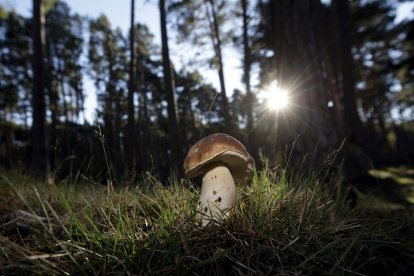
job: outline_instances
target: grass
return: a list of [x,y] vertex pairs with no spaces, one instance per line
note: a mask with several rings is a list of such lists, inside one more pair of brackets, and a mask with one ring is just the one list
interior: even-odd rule
[[[37,182],[17,172],[2,172],[0,183],[0,274],[82,275],[107,274],[153,274],[158,275],[183,274],[280,274],[284,275],[315,274],[347,275],[352,274],[408,274],[414,266],[413,261],[412,243],[405,231],[413,226],[409,218],[386,218],[364,213],[360,207],[350,208],[340,179],[313,174],[303,175],[295,178],[285,175],[285,170],[265,168],[262,172],[256,172],[252,181],[239,187],[237,205],[231,217],[221,225],[211,224],[204,228],[198,226],[195,209],[199,196],[199,188],[184,180],[173,180],[170,186],[165,186],[149,177],[135,187],[108,187],[89,182],[81,183],[56,183],[56,200],[51,197],[48,183]],[[26,210],[31,216],[29,221],[10,215],[16,210]]]

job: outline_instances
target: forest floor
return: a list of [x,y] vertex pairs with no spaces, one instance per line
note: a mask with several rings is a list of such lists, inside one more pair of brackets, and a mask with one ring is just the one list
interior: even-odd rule
[[406,207],[411,207],[414,203],[414,168],[400,167],[391,167],[383,169],[371,170],[370,169],[369,174],[376,179],[379,186],[371,190],[372,195],[381,199],[382,202],[386,204],[388,208],[393,207],[397,208]]
[[[365,213],[374,214],[383,217],[402,217],[412,219],[414,220],[414,169],[407,167],[386,167],[388,168],[375,169],[369,170],[369,178],[362,183],[358,183],[353,185],[357,200],[358,207]],[[414,225],[409,232],[414,238]]]
[[195,207],[200,193],[199,189],[186,180],[175,180],[168,186],[163,185],[150,175],[134,186],[116,187],[101,185],[87,179],[76,183],[61,181],[55,185],[49,185],[18,172],[0,170],[0,275],[39,274],[43,275],[64,274],[158,274],[207,274],[280,274],[289,275],[308,274],[409,275],[414,271],[414,169],[401,167],[369,171],[374,181],[368,184],[353,187],[357,198],[355,207],[349,200],[350,188],[344,187],[341,180],[321,173],[309,173],[294,177],[286,175],[283,169],[271,170],[267,168],[256,174],[250,184],[239,187],[239,199],[230,219],[220,224],[211,223],[205,228],[198,226]]

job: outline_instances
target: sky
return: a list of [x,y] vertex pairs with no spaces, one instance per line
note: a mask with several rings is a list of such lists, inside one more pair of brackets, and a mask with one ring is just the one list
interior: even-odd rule
[[[92,18],[96,18],[101,14],[105,14],[109,19],[113,27],[120,27],[126,35],[128,31],[130,23],[130,0],[63,0],[68,4],[72,11]],[[160,23],[158,7],[158,0],[136,0],[135,7],[135,21],[146,24],[154,35],[154,42],[161,46],[160,29]],[[243,86],[241,82],[242,75],[241,64],[241,58],[237,52],[230,47],[226,47],[223,54],[224,58],[224,69],[227,93],[229,95],[236,88],[242,90]],[[87,121],[92,122],[95,120],[96,96],[96,90],[91,80],[86,76],[84,76],[84,87],[86,96],[85,103],[85,115]],[[32,0],[0,0],[0,3],[7,8],[13,8],[20,14],[24,16],[31,16],[32,4]],[[189,57],[179,48],[184,48],[183,45],[177,45],[174,41],[174,34],[169,29],[170,51],[170,57],[174,63],[175,67],[179,70],[182,66],[181,60]],[[217,71],[210,69],[206,66],[205,68],[199,68],[200,72],[209,84],[210,83],[219,90],[219,81]],[[184,52],[189,50],[187,48]]]
[[[105,14],[109,19],[113,27],[120,27],[126,35],[130,24],[130,0],[64,0],[74,12],[93,18],[97,17],[101,14]],[[243,86],[241,82],[242,72],[242,58],[234,48],[226,47],[223,54],[226,88],[228,97],[236,87],[243,91]],[[160,27],[158,7],[158,0],[136,0],[135,7],[135,15],[136,21],[147,25],[154,36],[154,42],[160,45]],[[95,120],[96,96],[96,91],[91,80],[86,75],[84,78],[84,85],[86,97],[85,104],[85,115],[87,121],[92,122]],[[19,13],[25,16],[31,16],[32,0],[0,0],[0,3],[7,8],[13,8]],[[187,58],[184,47],[175,43],[173,37],[174,35],[170,29],[169,34],[171,57],[178,71],[182,66],[181,60]],[[408,17],[413,17],[414,1],[406,1],[398,6],[396,23]],[[199,71],[205,77],[206,81],[212,83],[219,91],[219,80],[216,71],[203,66]]]

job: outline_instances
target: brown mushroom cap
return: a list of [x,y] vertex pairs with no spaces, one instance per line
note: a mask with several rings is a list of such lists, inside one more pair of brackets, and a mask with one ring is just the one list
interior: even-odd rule
[[235,181],[241,181],[252,175],[254,165],[254,161],[243,145],[235,138],[229,135],[221,133],[217,133],[208,136],[200,140],[190,148],[184,161],[185,178],[191,178],[205,173],[206,166],[215,162],[222,162],[228,167]]

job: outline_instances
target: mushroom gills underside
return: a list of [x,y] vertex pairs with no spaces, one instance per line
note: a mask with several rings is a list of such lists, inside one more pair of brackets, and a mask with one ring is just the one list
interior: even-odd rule
[[186,177],[191,178],[196,176],[202,173],[207,165],[214,164],[218,162],[225,163],[227,167],[231,169],[232,177],[237,181],[241,181],[245,180],[246,176],[252,174],[253,170],[253,165],[249,163],[249,158],[243,154],[239,152],[231,150],[228,150],[208,160],[204,160],[204,162],[200,162],[198,165],[193,167],[186,172]]

